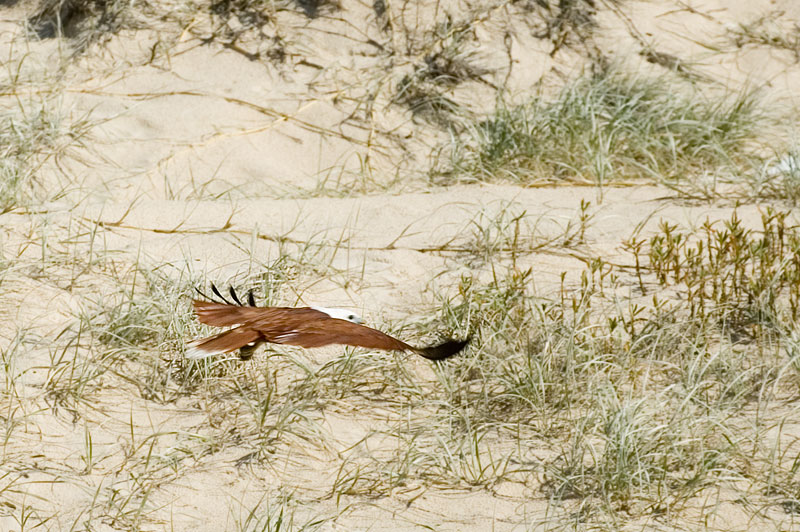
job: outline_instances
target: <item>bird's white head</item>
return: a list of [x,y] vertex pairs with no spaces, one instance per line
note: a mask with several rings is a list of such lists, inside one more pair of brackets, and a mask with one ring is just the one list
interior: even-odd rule
[[316,310],[327,314],[333,318],[340,319],[352,322],[360,325],[363,321],[361,317],[357,314],[352,311],[345,309],[322,307],[310,307]]

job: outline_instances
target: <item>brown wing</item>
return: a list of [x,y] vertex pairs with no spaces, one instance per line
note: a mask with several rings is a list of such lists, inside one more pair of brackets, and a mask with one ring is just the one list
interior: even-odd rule
[[187,358],[203,358],[219,354],[231,352],[257,342],[263,341],[259,332],[246,326],[241,326],[213,336],[190,342],[186,353]]
[[375,349],[405,351],[410,350],[425,358],[432,360],[444,360],[460,352],[469,343],[469,338],[465,340],[449,340],[441,344],[425,348],[416,348],[405,343],[380,331],[361,325],[344,320],[332,318],[326,315],[318,320],[305,322],[291,332],[284,333],[280,339],[273,339],[266,337],[267,341],[310,348],[334,344],[341,344]]
[[264,308],[239,306],[221,303],[199,300],[193,300],[193,305],[198,321],[207,325],[216,326],[226,326],[237,325],[262,318],[267,318],[277,307],[270,307]]
[[386,350],[410,350],[430,360],[443,360],[461,351],[468,342],[451,340],[439,345],[426,348],[415,348],[378,330],[344,320],[333,318],[323,312],[311,308],[269,307],[246,307],[198,300],[194,300],[194,309],[200,322],[211,326],[224,326],[239,325],[239,327],[218,335],[191,343],[191,349],[194,357],[233,351],[249,344],[262,341],[308,348],[339,344]]
[[321,312],[311,309],[306,309],[319,315],[309,319],[299,320],[286,327],[287,323],[283,324],[282,330],[273,332],[273,328],[266,330],[258,327],[257,322],[250,325],[261,331],[267,341],[280,344],[295,345],[307,348],[338,344],[385,350],[404,350],[413,348],[407,344],[380,331],[361,325],[340,319],[333,318]]

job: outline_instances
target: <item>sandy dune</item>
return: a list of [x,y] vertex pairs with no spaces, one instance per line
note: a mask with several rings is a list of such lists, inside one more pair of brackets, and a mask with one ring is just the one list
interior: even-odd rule
[[[763,104],[783,125],[761,132],[771,147],[791,143],[800,105],[800,5],[794,0],[598,2],[590,24],[559,41],[535,2],[452,2],[386,3],[383,16],[369,3],[321,4],[314,16],[292,4],[269,4],[269,23],[231,38],[247,22],[242,14],[226,18],[176,0],[158,1],[129,15],[131,23],[98,38],[77,54],[70,38],[36,39],[25,32],[25,22],[36,10],[35,2],[0,3],[0,112],[46,108],[77,133],[56,139],[25,190],[26,199],[0,212],[0,334],[5,380],[0,396],[0,530],[633,530],[800,530],[793,497],[724,473],[668,511],[635,496],[612,518],[576,495],[555,502],[545,464],[568,444],[539,425],[524,426],[512,437],[507,427],[491,425],[472,446],[452,422],[427,431],[445,397],[453,366],[472,367],[470,355],[441,367],[400,355],[327,348],[315,351],[279,347],[243,364],[233,359],[189,370],[182,359],[182,342],[204,333],[188,312],[192,285],[253,287],[261,301],[285,305],[326,305],[357,309],[371,325],[419,340],[468,330],[444,330],[440,312],[445,301],[457,301],[464,278],[483,286],[511,272],[532,269],[530,288],[535,297],[556,301],[561,286],[578,287],[592,257],[629,268],[633,260],[623,243],[634,234],[653,236],[665,220],[685,228],[730,218],[737,200],[719,196],[703,201],[647,179],[599,187],[580,182],[476,183],[433,184],[428,170],[443,164],[450,134],[431,110],[410,108],[395,90],[424,58],[426,38],[462,48],[481,69],[479,74],[442,90],[459,111],[450,117],[457,126],[493,111],[501,87],[507,106],[555,93],[590,69],[599,56],[643,77],[664,72],[666,62],[709,94],[728,95],[756,88]],[[773,443],[789,463],[797,454],[796,390],[776,398],[773,410],[736,421],[743,426],[767,416],[763,448]],[[166,322],[120,313],[141,326],[140,351],[101,333],[115,312],[137,297],[166,301]],[[795,51],[735,37],[742,26],[794,37]],[[737,213],[746,226],[756,228],[766,207],[787,203],[738,199]],[[631,268],[619,274],[629,296],[640,297]],[[464,40],[453,43],[454,27],[472,17]]]

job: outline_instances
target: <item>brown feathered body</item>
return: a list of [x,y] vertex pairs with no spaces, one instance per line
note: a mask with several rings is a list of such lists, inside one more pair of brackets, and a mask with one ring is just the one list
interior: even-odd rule
[[431,360],[441,360],[460,352],[468,342],[452,340],[436,346],[427,348],[416,348],[382,332],[347,320],[333,317],[323,311],[308,307],[297,308],[287,307],[250,307],[199,300],[193,300],[194,309],[199,321],[207,325],[234,328],[211,337],[191,342],[186,354],[190,358],[201,358],[242,349],[242,357],[246,359],[260,343],[266,342],[312,348],[335,344],[339,344],[385,350],[411,351]]

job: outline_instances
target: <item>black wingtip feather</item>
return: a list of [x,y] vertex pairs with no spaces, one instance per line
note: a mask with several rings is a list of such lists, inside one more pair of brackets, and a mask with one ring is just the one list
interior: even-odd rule
[[249,306],[253,307],[257,307],[254,295],[252,290],[251,289],[248,293],[248,300]]
[[225,303],[230,305],[234,305],[229,300],[224,297],[215,285],[215,284],[211,283],[211,288],[213,293]]
[[210,300],[212,299],[208,296],[197,287],[195,285],[194,289],[199,295],[205,299]]
[[240,300],[239,299],[233,287],[231,285],[229,288],[229,292],[232,298],[236,304],[240,306],[244,306]]
[[439,345],[427,348],[417,349],[416,352],[425,358],[431,360],[444,360],[462,351],[470,341],[470,337],[464,340],[451,340]]

